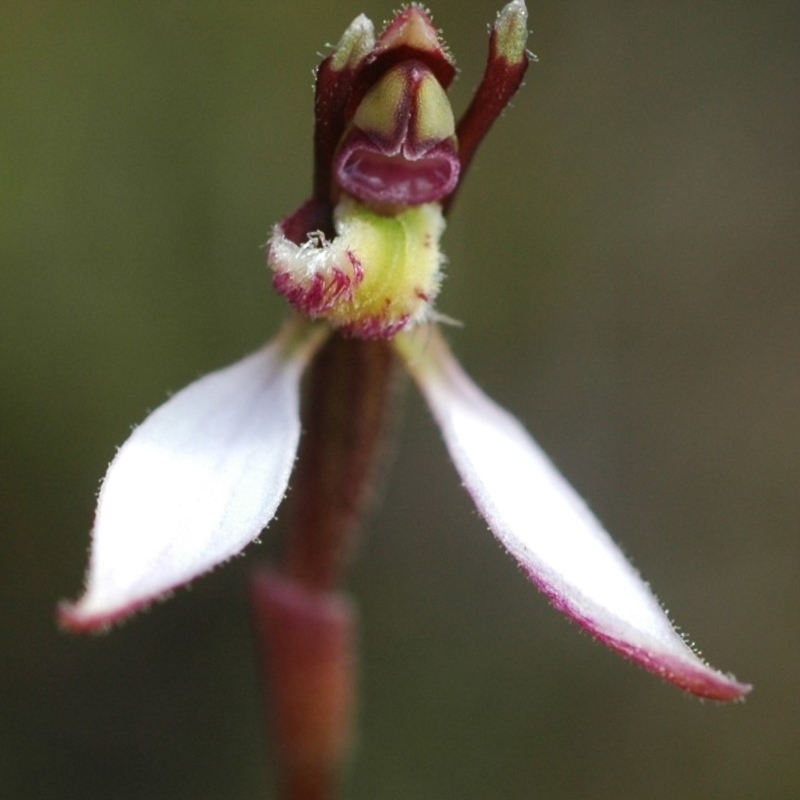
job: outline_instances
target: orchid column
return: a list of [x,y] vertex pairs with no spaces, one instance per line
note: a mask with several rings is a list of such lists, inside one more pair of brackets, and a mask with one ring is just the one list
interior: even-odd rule
[[523,0],[514,0],[502,9],[491,29],[487,67],[472,103],[457,123],[447,95],[456,67],[425,10],[414,4],[397,14],[377,39],[369,19],[360,15],[316,73],[313,196],[272,231],[267,252],[274,287],[294,309],[277,338],[254,354],[187,387],[150,415],[122,446],[110,466],[99,495],[85,594],[75,603],[61,604],[60,619],[71,630],[97,630],[118,621],[237,554],[268,525],[287,491],[299,448],[290,497],[288,532],[280,570],[260,570],[252,582],[253,625],[263,649],[286,800],[321,800],[335,796],[349,744],[355,686],[355,612],[339,592],[380,457],[397,369],[405,366],[426,398],[460,477],[493,534],[551,603],[605,645],[690,693],[715,700],[741,699],[751,688],[708,666],[678,634],[650,590],[595,517],[518,422],[474,385],[451,353],[438,324],[447,320],[434,310],[443,280],[442,238],[447,215],[479,143],[518,88],[527,69],[527,15]]

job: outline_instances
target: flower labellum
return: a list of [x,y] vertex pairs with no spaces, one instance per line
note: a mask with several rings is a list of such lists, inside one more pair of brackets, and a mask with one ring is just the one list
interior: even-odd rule
[[396,64],[369,90],[357,107],[334,164],[336,178],[342,189],[366,203],[389,207],[408,207],[436,201],[449,194],[457,185],[460,167],[457,150],[453,112],[444,89],[431,70],[422,61],[412,60]]
[[294,307],[311,319],[323,319],[343,333],[360,338],[389,338],[404,328],[429,319],[433,302],[439,290],[443,257],[439,249],[439,241],[445,226],[440,204],[428,203],[409,207],[391,216],[383,216],[345,195],[334,211],[335,237],[328,242],[321,231],[301,245],[294,244],[277,225],[269,244],[268,259],[274,274],[273,285]]
[[[228,559],[257,537],[271,520],[286,491],[300,442],[301,378],[308,369],[315,377],[307,431],[331,431],[313,417],[315,407],[329,409],[339,428],[387,397],[372,390],[368,368],[336,369],[335,353],[376,353],[404,364],[424,395],[463,483],[496,538],[553,605],[600,641],[659,676],[698,696],[722,700],[742,698],[751,687],[708,666],[680,636],[648,587],[592,513],[514,417],[491,401],[467,376],[446,345],[433,304],[440,292],[444,259],[440,244],[447,216],[477,148],[520,85],[527,69],[527,12],[523,0],[511,0],[491,26],[486,70],[470,105],[457,120],[446,93],[455,75],[454,62],[424,8],[413,3],[398,14],[378,37],[364,15],[355,20],[316,74],[313,196],[273,229],[266,252],[274,287],[294,309],[293,318],[270,345],[232,366],[199,380],[170,399],[137,428],[112,461],[100,491],[85,595],[76,603],[61,605],[61,621],[71,630],[95,629],[117,620]],[[299,497],[320,521],[327,515],[351,522],[356,487],[350,482],[339,492],[339,475],[362,475],[363,435],[349,435],[348,430],[319,446],[311,471],[326,487],[325,498],[340,501],[344,510],[315,507],[320,495]],[[319,381],[321,374],[334,376],[329,387]],[[348,459],[360,464],[348,473]],[[321,552],[313,542],[306,552]]]

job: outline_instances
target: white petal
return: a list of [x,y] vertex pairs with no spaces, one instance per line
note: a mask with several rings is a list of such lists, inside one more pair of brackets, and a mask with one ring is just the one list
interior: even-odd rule
[[495,535],[552,603],[604,643],[666,679],[698,695],[720,699],[732,699],[744,695],[750,688],[710,668],[696,655],[675,630],[652,593],[584,503],[516,420],[491,400],[467,377],[448,349],[437,328],[431,327],[428,335],[422,330],[405,336],[397,342],[409,368],[423,392],[440,427],[453,460],[470,494]]
[[61,620],[70,629],[91,629],[112,622],[235,555],[258,534],[272,518],[286,490],[299,439],[299,386],[304,368],[321,340],[321,330],[296,323],[287,326],[274,342],[233,365],[206,376],[176,394],[137,427],[112,462],[100,490],[85,594],[77,604],[61,606]]

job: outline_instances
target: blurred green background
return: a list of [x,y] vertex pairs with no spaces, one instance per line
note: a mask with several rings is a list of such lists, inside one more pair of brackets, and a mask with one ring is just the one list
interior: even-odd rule
[[[800,442],[799,105],[800,3],[725,0],[569,2],[544,0],[531,6],[532,48],[540,55],[521,94],[483,147],[445,236],[450,272],[438,307],[467,324],[449,333],[454,348],[477,381],[521,418],[589,501],[712,663],[757,685],[745,705],[720,707],[695,701],[608,653],[554,613],[497,546],[471,507],[419,398],[409,390],[392,472],[350,584],[362,612],[363,697],[357,758],[345,795],[355,800],[531,798],[772,799],[800,797],[800,643],[798,453]],[[270,227],[305,198],[310,182],[311,69],[357,12],[385,20],[393,4],[376,0],[265,2],[11,2],[0,10],[0,647],[0,791],[5,798],[150,800],[277,797],[246,614],[242,579],[272,545],[264,544],[108,636],[78,639],[56,631],[53,604],[80,591],[97,482],[128,429],[173,390],[253,349],[275,331],[287,309],[271,292],[261,249]],[[433,9],[462,68],[453,103],[462,109],[481,74],[493,1],[438,0]]]

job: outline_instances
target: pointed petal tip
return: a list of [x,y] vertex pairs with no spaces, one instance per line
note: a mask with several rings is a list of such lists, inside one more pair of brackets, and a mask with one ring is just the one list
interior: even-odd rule
[[579,610],[574,602],[555,591],[553,587],[542,580],[542,576],[524,565],[520,566],[531,582],[546,596],[554,607],[596,640],[649,672],[699,698],[723,702],[742,700],[753,689],[752,685],[738,681],[733,675],[720,672],[712,667],[675,632],[663,642],[645,631],[632,629],[630,625],[622,620],[584,614]]
[[[699,698],[721,702],[743,701],[753,688],[751,684],[738,681],[733,675],[720,672],[704,664],[699,667],[665,656],[650,665],[644,656],[636,662],[643,666],[684,691]],[[635,655],[630,657],[636,661]]]
[[720,702],[741,701],[752,691],[752,685],[738,681],[733,675],[723,673],[715,669],[694,653],[687,653],[686,657],[633,646],[629,643],[616,641],[590,630],[591,634],[599,641],[615,650],[628,659],[667,682],[696,697]]
[[59,627],[68,633],[81,634],[100,634],[105,633],[138,611],[146,607],[149,603],[145,602],[140,604],[123,608],[113,611],[100,612],[85,609],[83,601],[74,602],[61,600],[57,605],[56,616]]
[[77,601],[63,600],[59,601],[56,607],[56,619],[59,627],[66,632],[76,634],[103,634],[125,623],[135,615],[148,611],[152,607],[173,597],[175,592],[190,584],[188,580],[157,594],[149,593],[115,602],[108,599],[100,599],[88,588]]
[[722,702],[741,701],[752,691],[753,685],[737,681],[733,675],[723,673],[706,664],[703,660],[696,656],[685,659],[668,654],[649,652],[606,641],[604,643],[615,649],[630,660],[686,692],[699,698]]

